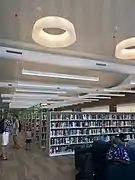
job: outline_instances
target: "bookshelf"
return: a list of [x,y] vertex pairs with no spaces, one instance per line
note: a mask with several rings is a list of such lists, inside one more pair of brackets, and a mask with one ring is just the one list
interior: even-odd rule
[[27,111],[25,115],[24,116],[25,121],[24,126],[24,130],[25,132],[27,127],[31,127],[32,131],[32,138],[34,139],[35,123],[35,114],[28,111]]
[[24,127],[24,131],[26,131],[26,127],[31,127],[32,131],[32,137],[34,141],[34,142],[38,143],[41,148],[44,149],[45,149],[46,145],[46,124],[47,114],[41,110],[36,110],[34,111],[28,111],[24,113],[26,114],[22,117],[25,119]]
[[29,113],[29,127],[31,127],[32,131],[32,137],[34,140],[35,136],[35,113],[31,112],[33,113]]
[[24,117],[25,121],[24,131],[25,130],[26,132],[26,128],[29,127],[31,128],[32,132],[32,136],[33,140],[36,140],[34,141],[39,142],[39,135],[40,121],[40,114],[38,112],[28,111],[27,111]]
[[37,112],[35,112],[34,126],[34,138],[37,143],[39,143],[40,139],[40,117],[41,119],[40,114],[37,110]]
[[99,140],[101,135],[105,135],[104,136],[107,142],[108,141],[114,136],[120,133],[124,133],[126,137],[126,140],[134,139],[135,137],[135,114],[133,113],[106,113],[74,112],[51,112],[47,114],[46,113],[47,127],[47,138],[46,136],[47,142],[47,146],[46,144],[48,156],[53,156],[66,155],[73,154],[74,152],[72,147],[74,146],[87,147],[91,146],[91,145],[95,140]]
[[46,147],[46,128],[47,114],[45,112],[41,112],[40,128],[40,147],[43,149],[47,148]]

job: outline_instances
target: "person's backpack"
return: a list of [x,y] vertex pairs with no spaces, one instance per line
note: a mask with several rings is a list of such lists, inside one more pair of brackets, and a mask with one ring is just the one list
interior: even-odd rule
[[0,123],[0,134],[3,134],[4,130],[4,120],[1,120]]
[[22,128],[21,122],[19,120],[19,132],[21,132]]

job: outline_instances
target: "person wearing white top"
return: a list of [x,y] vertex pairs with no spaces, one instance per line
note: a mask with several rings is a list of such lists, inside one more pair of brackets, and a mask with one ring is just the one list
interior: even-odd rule
[[12,126],[11,119],[12,118],[10,113],[8,113],[7,118],[6,117],[3,121],[4,125],[3,123],[4,130],[1,136],[2,144],[0,145],[2,145],[1,149],[1,153],[0,157],[4,160],[7,160],[7,146],[9,143],[9,138],[10,130]]

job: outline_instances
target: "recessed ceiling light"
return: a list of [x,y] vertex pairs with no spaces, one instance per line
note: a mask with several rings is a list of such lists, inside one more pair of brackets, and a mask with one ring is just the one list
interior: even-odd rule
[[115,52],[115,56],[120,59],[126,60],[130,59],[134,60],[135,58],[135,37],[133,37],[122,41],[118,44],[117,44]]
[[38,76],[45,77],[55,78],[68,79],[76,80],[91,81],[99,81],[99,77],[94,77],[82,76],[67,74],[52,73],[45,72],[35,71],[24,70],[23,68],[22,73],[24,75]]
[[[71,22],[64,18],[56,16],[47,16],[49,17],[44,17],[36,21],[33,27],[32,36],[33,40],[37,43],[43,46],[53,48],[57,48],[70,46],[72,44],[76,41],[76,35],[74,26]],[[49,29],[47,28],[54,29],[59,29],[63,31],[61,34],[52,34],[47,32],[46,29]]]

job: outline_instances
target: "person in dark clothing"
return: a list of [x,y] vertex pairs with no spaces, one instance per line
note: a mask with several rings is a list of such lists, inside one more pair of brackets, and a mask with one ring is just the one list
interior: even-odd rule
[[12,114],[8,113],[7,118],[4,119],[4,132],[2,134],[2,138],[1,136],[2,140],[1,155],[0,156],[3,160],[7,160],[7,146],[9,143],[9,137],[12,125],[11,120],[11,115]]
[[92,161],[94,173],[94,180],[106,180],[107,178],[106,174],[107,170],[107,162],[106,155],[109,150],[110,146],[110,143],[109,142],[99,141],[95,141],[93,144],[91,151],[92,155]]
[[120,133],[118,137],[119,137],[119,139],[123,142],[125,142],[125,134],[121,133]]
[[126,164],[130,162],[130,159],[127,151],[123,145],[122,143],[121,145],[121,139],[120,141],[119,137],[115,138],[114,138],[112,142],[112,144],[107,154],[108,160],[112,161],[113,162],[117,162],[126,163]]

